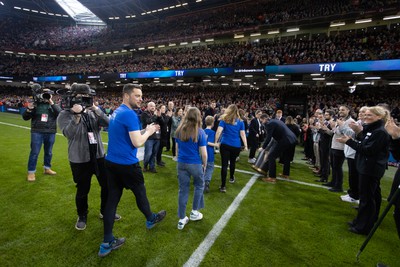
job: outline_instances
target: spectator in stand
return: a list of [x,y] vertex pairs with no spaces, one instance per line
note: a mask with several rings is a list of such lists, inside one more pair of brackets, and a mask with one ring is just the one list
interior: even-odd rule
[[[240,118],[239,110],[236,105],[232,104],[225,111],[221,118],[216,135],[215,139],[220,149],[221,157],[221,181],[220,192],[226,193],[226,182],[228,163],[229,165],[230,172],[230,176],[229,183],[235,183],[235,178],[234,174],[235,170],[236,159],[239,155],[241,150],[241,139],[244,145],[244,150],[247,151],[248,149],[244,123]],[[221,140],[219,139],[221,136]]]

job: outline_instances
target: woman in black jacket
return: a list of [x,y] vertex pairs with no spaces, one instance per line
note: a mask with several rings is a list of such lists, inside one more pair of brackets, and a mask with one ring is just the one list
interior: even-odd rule
[[356,126],[350,125],[357,134],[357,140],[353,140],[350,136],[345,136],[338,139],[339,142],[345,143],[356,150],[356,166],[359,173],[359,188],[360,202],[357,216],[352,222],[348,222],[350,226],[349,231],[354,233],[367,235],[370,231],[378,218],[381,204],[381,197],[380,180],[383,176],[386,169],[389,152],[389,147],[390,137],[384,127],[389,115],[388,111],[378,106],[367,108],[365,115],[365,119],[362,131]]

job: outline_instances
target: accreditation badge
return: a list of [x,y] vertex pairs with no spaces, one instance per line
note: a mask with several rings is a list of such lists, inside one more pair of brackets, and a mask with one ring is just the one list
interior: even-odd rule
[[48,114],[42,114],[41,117],[41,122],[47,122],[48,120]]
[[88,132],[88,136],[89,144],[97,144],[97,141],[95,137],[93,132]]

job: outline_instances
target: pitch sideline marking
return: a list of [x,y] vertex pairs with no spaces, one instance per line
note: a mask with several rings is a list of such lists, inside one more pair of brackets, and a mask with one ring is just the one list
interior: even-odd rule
[[253,175],[249,181],[236,197],[229,207],[221,217],[219,220],[213,227],[206,237],[198,247],[192,254],[188,260],[183,266],[188,267],[199,266],[203,260],[205,256],[221,233],[239,206],[242,201],[245,197],[260,175],[256,174],[257,175]]
[[[227,224],[251,188],[255,183],[260,175],[256,173],[244,170],[237,169],[237,172],[253,175],[247,183],[228,208],[202,242],[192,254],[185,264],[182,266],[186,267],[190,267],[199,266],[208,252]],[[293,180],[290,180],[279,178],[276,179],[280,180],[315,187],[326,188],[326,187],[319,185]],[[30,127],[22,126],[1,122],[0,124],[16,127],[24,129],[30,129]],[[162,155],[168,158],[172,158],[172,156],[166,155]],[[220,168],[222,167],[216,164],[215,167]],[[57,135],[64,136],[61,134],[57,133]],[[106,146],[108,144],[103,142]]]

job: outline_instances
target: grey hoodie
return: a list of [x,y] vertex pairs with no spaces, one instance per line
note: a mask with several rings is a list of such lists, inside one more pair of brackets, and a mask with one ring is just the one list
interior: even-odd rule
[[[75,163],[83,163],[90,162],[90,155],[87,126],[84,123],[82,117],[78,123],[75,122],[75,115],[71,111],[67,110],[62,110],[58,117],[57,122],[59,127],[63,134],[68,140],[68,158],[70,162]],[[109,118],[99,109],[95,110],[97,111],[86,110],[88,116],[93,130],[93,134],[97,142],[97,158],[102,158],[105,156],[105,152],[101,137],[100,131],[102,126],[107,127],[109,123]]]

